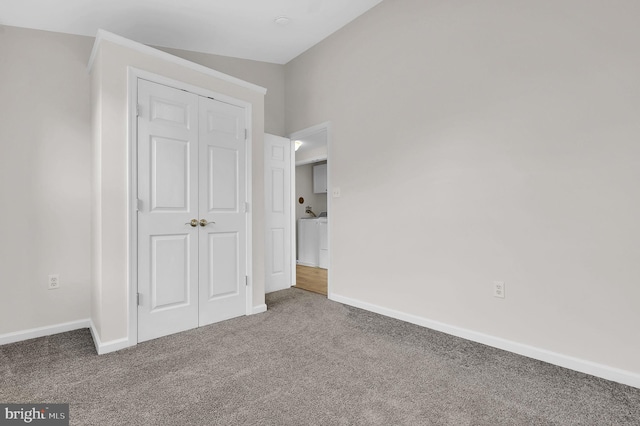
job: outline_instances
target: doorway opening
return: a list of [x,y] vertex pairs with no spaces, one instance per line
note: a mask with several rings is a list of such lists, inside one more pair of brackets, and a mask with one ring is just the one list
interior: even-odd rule
[[293,254],[296,265],[292,282],[294,287],[329,296],[330,292],[329,280],[330,270],[330,246],[329,241],[331,218],[330,211],[331,199],[330,194],[329,151],[330,123],[324,123],[296,132],[290,135],[295,147],[295,170],[292,188],[292,198],[294,205],[295,250]]

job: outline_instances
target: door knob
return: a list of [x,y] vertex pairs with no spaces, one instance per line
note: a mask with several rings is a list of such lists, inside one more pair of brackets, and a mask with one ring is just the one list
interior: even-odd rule
[[205,219],[201,219],[199,223],[201,227],[205,227],[206,226],[209,224],[215,224],[215,222],[209,222]]
[[185,225],[191,225],[193,227],[197,227],[198,225],[198,221],[197,219],[193,219],[189,222],[185,223]]

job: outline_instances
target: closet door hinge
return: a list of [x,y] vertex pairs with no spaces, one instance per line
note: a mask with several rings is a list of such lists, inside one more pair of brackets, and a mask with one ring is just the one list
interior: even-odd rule
[[245,127],[244,134],[245,140],[248,140],[248,131]]
[[136,104],[136,116],[139,117],[140,115],[141,108],[140,104]]
[[138,306],[141,306],[141,294],[139,293],[137,293],[137,300],[136,302]]
[[248,276],[245,276],[245,286],[248,286]]
[[250,204],[249,202],[245,202],[244,210],[245,213],[249,213],[250,211]]
[[140,211],[142,210],[142,206],[143,204],[141,199],[137,199],[136,202],[136,211]]

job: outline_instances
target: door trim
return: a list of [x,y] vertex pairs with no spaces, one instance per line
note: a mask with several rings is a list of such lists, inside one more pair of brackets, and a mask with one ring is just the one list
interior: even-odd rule
[[245,142],[246,153],[245,164],[245,177],[246,181],[245,202],[250,203],[246,219],[246,273],[247,277],[245,315],[254,314],[253,301],[253,246],[252,223],[253,215],[252,194],[252,107],[251,103],[233,98],[229,96],[156,74],[129,66],[127,67],[128,81],[127,119],[128,123],[128,151],[129,157],[127,174],[128,186],[127,206],[128,216],[128,272],[129,287],[128,308],[128,346],[135,346],[138,342],[138,316],[137,295],[138,289],[137,236],[138,232],[137,223],[137,114],[138,80],[141,79],[183,90],[202,96],[213,98],[219,101],[244,108],[245,114],[245,125],[247,129],[247,136]]
[[[327,155],[307,161],[295,162],[295,149],[292,149],[292,182],[291,189],[292,211],[292,231],[291,233],[292,247],[295,248],[297,243],[295,211],[296,194],[295,193],[295,170],[296,166],[319,161],[327,160],[327,210],[330,217],[328,221],[328,239],[327,243],[329,252],[327,282],[327,296],[330,300],[333,296],[331,283],[332,281],[332,270],[331,260],[332,256],[331,241],[333,218],[331,166],[332,126],[330,120],[316,125],[291,133],[288,136],[292,143],[297,139],[302,139],[326,129],[327,137]],[[292,249],[292,286],[296,286],[296,250]]]

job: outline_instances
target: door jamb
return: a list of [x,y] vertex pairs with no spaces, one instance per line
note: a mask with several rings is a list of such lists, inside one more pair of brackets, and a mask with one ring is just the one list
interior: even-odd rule
[[138,342],[138,312],[137,295],[138,291],[137,234],[137,210],[137,122],[138,80],[142,79],[193,93],[200,96],[209,97],[222,102],[244,108],[245,114],[245,125],[247,132],[245,143],[245,197],[245,201],[249,207],[246,211],[246,265],[245,269],[247,278],[246,292],[245,315],[251,315],[253,311],[253,248],[252,223],[253,219],[252,192],[252,104],[229,96],[133,67],[129,66],[127,70],[127,87],[128,95],[127,108],[128,130],[127,134],[128,142],[128,195],[127,199],[128,221],[128,278],[129,282],[128,315],[127,319],[128,329],[128,346],[135,346]]
[[292,257],[292,286],[296,285],[296,252],[297,240],[296,233],[295,204],[296,200],[295,191],[295,166],[321,161],[327,160],[327,210],[330,217],[328,221],[328,238],[327,243],[329,252],[327,282],[327,297],[332,300],[332,267],[331,262],[332,254],[331,241],[333,217],[332,202],[332,186],[330,161],[331,157],[332,135],[332,125],[330,121],[327,121],[292,133],[288,135],[293,145],[296,139],[301,139],[319,132],[326,129],[327,137],[327,155],[305,161],[298,163],[295,162],[295,149],[293,149],[291,197],[292,203]]
[[297,254],[296,215],[296,210],[295,183],[296,170],[295,157],[295,141],[289,137],[290,149],[290,153],[290,207],[290,243],[291,253],[290,251],[291,260],[290,281],[291,287],[295,287],[297,283],[296,262]]

